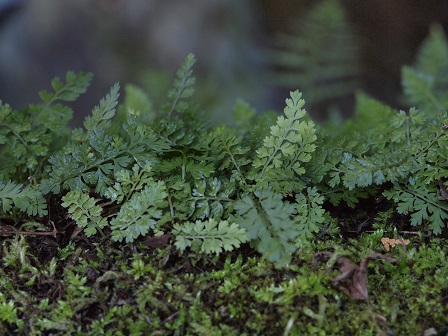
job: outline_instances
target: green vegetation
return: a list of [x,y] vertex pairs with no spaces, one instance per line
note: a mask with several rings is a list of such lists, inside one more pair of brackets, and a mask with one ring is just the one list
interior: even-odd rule
[[[448,45],[442,31],[435,27],[420,51],[416,65],[402,69],[405,98],[416,107],[400,112],[358,92],[355,118],[338,125],[316,126],[306,113],[301,91],[291,92],[282,115],[258,115],[244,103],[236,104],[233,126],[213,126],[194,102],[194,55],[188,55],[179,70],[166,102],[158,111],[151,106],[151,97],[139,88],[128,85],[123,105],[118,104],[120,88],[116,83],[85,120],[84,127],[72,131],[66,126],[73,112],[65,105],[87,90],[92,75],[68,73],[64,82],[59,79],[52,80],[53,92],[40,92],[42,102],[17,111],[6,104],[0,104],[0,203],[1,207],[0,333],[31,335],[157,335],[164,334],[187,335],[327,335],[416,334],[431,327],[440,330],[447,324],[447,226],[447,101]],[[385,253],[380,240],[384,237],[399,239],[399,235],[410,235],[411,244]],[[349,293],[362,288],[361,299]],[[365,221],[372,231],[363,233]]]
[[278,85],[287,88],[300,87],[307,101],[308,106],[314,106],[319,103],[328,109],[334,108],[335,99],[352,94],[359,85],[359,79],[361,72],[361,63],[359,53],[360,39],[356,33],[356,29],[350,23],[344,8],[338,0],[325,0],[318,2],[307,14],[300,13],[290,26],[290,33],[281,33],[276,36],[276,42],[278,49],[269,52],[269,57],[276,68],[274,79]]

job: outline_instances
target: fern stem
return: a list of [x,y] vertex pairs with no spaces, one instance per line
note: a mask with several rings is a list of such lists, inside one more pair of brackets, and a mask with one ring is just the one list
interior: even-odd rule
[[332,145],[329,141],[328,143],[325,143],[325,146],[329,148],[331,148],[335,150],[339,150],[339,151],[348,153],[360,159],[363,159],[362,154],[359,154],[346,149],[341,147]]
[[19,133],[15,132],[16,131],[9,126],[5,124],[2,124],[5,126],[21,141],[28,151],[34,154],[33,152],[26,142],[20,135]]
[[407,147],[409,147],[411,146],[410,135],[410,128],[411,118],[409,114],[407,114],[406,117],[406,133],[407,143]]
[[405,191],[411,194],[416,197],[421,199],[437,208],[439,208],[445,210],[447,213],[448,211],[448,207],[441,205],[443,204],[437,203],[419,194],[408,188],[406,188]]
[[167,199],[169,206],[170,212],[170,216],[173,221],[174,221],[175,215],[174,210],[174,206],[172,200],[171,194],[168,187],[166,183],[165,184],[165,188],[167,195]]
[[[224,146],[226,151],[230,157],[235,167],[242,177],[243,177],[243,174],[240,168],[240,167],[236,161],[235,158],[230,149],[224,141],[223,140],[223,144]],[[243,184],[245,185],[247,184],[245,178],[243,178]]]
[[189,199],[194,200],[199,200],[216,201],[214,200],[221,201],[231,202],[235,200],[229,198],[211,197],[207,197],[203,196],[205,197],[192,197]]
[[185,76],[184,76],[181,83],[180,88],[177,92],[176,97],[173,102],[171,106],[170,111],[168,114],[168,117],[171,118],[172,114],[173,113],[176,106],[181,97],[183,90],[184,92],[186,82],[189,77]]
[[427,154],[426,153],[438,140],[441,136],[443,136],[445,131],[443,130],[439,132],[435,138],[431,141],[429,143],[425,148],[417,153],[414,158],[417,159],[423,154]]

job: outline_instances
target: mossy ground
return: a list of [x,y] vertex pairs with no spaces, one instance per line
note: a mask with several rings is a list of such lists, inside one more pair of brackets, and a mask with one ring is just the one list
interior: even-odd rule
[[[351,234],[336,229],[343,224],[354,227],[366,213],[354,210],[352,222],[348,223],[348,216],[313,242],[298,251],[287,268],[277,269],[247,245],[236,251],[218,256],[204,256],[185,253],[181,255],[169,244],[152,249],[140,243],[126,245],[113,243],[106,238],[102,240],[84,238],[82,234],[69,239],[70,225],[57,228],[68,233],[59,237],[58,242],[44,236],[17,235],[1,237],[0,304],[0,335],[345,335],[377,335],[380,329],[386,335],[418,335],[422,330],[433,328],[440,331],[448,325],[448,300],[440,300],[448,295],[448,248],[445,240],[414,235],[408,237],[411,241],[400,263],[393,264],[380,260],[370,262],[367,275],[370,306],[365,300],[354,300],[333,286],[332,278],[338,274],[338,270],[315,262],[313,255],[319,251],[331,251],[344,256],[357,263],[372,251],[386,253],[379,239],[384,236],[393,237],[394,233],[385,233],[393,226],[391,212],[383,212],[369,221],[368,228],[375,232]],[[387,253],[392,256],[399,256],[403,250],[396,247]]]

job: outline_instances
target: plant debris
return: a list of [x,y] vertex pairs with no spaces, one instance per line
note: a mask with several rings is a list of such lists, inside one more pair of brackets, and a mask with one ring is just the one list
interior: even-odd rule
[[[347,257],[337,257],[335,264],[337,264],[341,273],[332,279],[335,286],[353,299],[362,300],[368,300],[367,275],[368,264],[372,260],[382,259],[392,263],[396,263],[402,258],[394,258],[388,255],[377,253],[371,253],[371,254],[363,258],[358,265],[353,262]],[[334,256],[334,252],[322,251],[324,252],[319,252],[314,255],[314,259],[321,262],[331,260]]]

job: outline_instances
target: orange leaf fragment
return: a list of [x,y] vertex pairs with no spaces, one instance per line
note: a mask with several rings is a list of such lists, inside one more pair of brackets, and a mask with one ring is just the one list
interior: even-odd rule
[[409,244],[410,243],[409,239],[404,239],[406,240],[400,239],[396,239],[384,237],[382,239],[381,237],[381,242],[383,245],[386,251],[389,251],[391,247],[394,247],[399,244],[405,246]]

